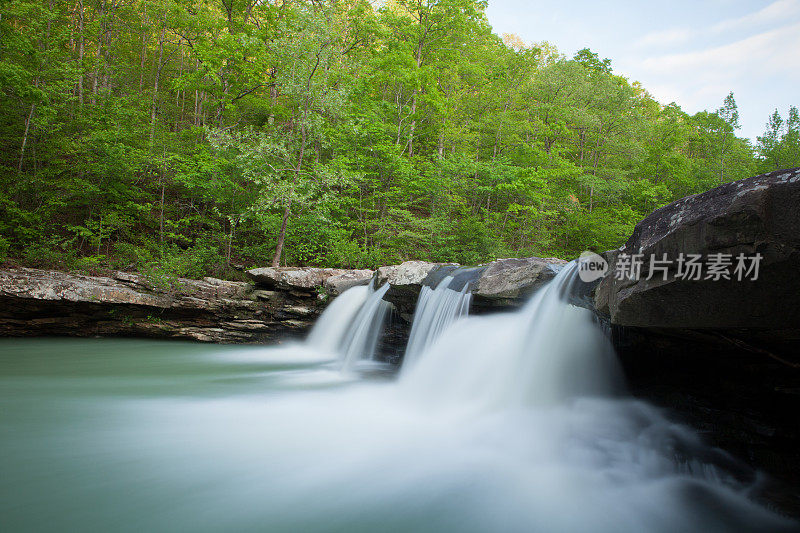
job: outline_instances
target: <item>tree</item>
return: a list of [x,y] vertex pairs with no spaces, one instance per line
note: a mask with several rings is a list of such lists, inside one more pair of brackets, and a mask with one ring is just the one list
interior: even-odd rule
[[730,92],[724,100],[723,105],[717,112],[723,123],[720,128],[720,169],[720,182],[724,182],[725,158],[729,150],[731,142],[731,138],[734,131],[740,128],[738,108],[734,98],[733,92]]
[[786,120],[783,119],[777,109],[769,118],[764,135],[757,138],[757,147],[761,161],[760,165],[763,171],[787,169],[800,166],[800,114],[797,107],[791,106]]

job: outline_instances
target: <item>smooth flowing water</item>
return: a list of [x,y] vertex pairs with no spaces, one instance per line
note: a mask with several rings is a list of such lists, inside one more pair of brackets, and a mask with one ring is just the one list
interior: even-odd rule
[[375,291],[370,285],[367,297],[355,317],[351,325],[347,328],[341,353],[343,371],[352,371],[359,360],[373,360],[379,336],[382,330],[386,314],[389,309],[389,304],[382,299],[391,286],[386,284]]
[[370,287],[364,286],[358,286],[346,291],[331,302],[317,321],[308,336],[307,344],[320,350],[335,353],[343,350],[345,339],[357,315],[372,292]]
[[316,322],[304,344],[295,346],[302,351],[312,350],[318,352],[322,358],[339,359],[341,371],[352,372],[361,361],[374,361],[376,348],[390,305],[382,298],[391,287],[388,283],[376,290],[371,283],[369,286],[359,286],[351,288],[333,300]]
[[471,297],[468,283],[459,291],[449,288],[454,278],[447,275],[434,289],[427,286],[422,287],[417,302],[408,343],[404,357],[404,366],[408,368],[414,365],[424,352],[429,349],[435,342],[454,322],[468,314]]
[[[273,348],[212,346],[177,342],[60,339],[0,340],[0,523],[3,531],[384,532],[636,532],[795,531],[795,526],[749,501],[754,476],[723,453],[708,448],[688,429],[668,422],[657,409],[625,397],[613,356],[586,311],[566,305],[560,295],[568,290],[572,274],[568,268],[522,310],[513,314],[463,318],[454,323],[396,380],[369,380],[341,371],[337,351],[308,342]],[[354,320],[368,298],[359,305],[342,305]]]

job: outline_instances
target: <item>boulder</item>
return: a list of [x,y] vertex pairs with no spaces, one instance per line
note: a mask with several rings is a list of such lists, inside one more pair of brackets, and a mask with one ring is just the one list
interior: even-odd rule
[[[709,191],[682,199],[655,211],[639,223],[622,248],[605,253],[610,272],[599,282],[594,295],[595,308],[606,323],[632,394],[666,408],[680,420],[698,428],[709,443],[725,449],[772,477],[765,486],[771,504],[800,516],[800,431],[797,424],[800,396],[800,298],[800,168],[774,172],[726,184]],[[678,275],[677,260],[682,253],[700,255],[701,280]],[[745,258],[761,257],[757,278],[752,273],[739,280],[734,271],[740,253]],[[643,261],[640,276],[615,276],[617,268],[628,267],[634,254],[642,254]],[[720,256],[731,259],[729,279],[708,277],[710,265],[719,264]],[[651,269],[650,258],[663,259],[666,253],[666,271]]]
[[[800,182],[800,168],[774,172],[726,184],[704,193],[687,197],[655,211],[637,225],[632,235],[622,248],[607,253],[610,273],[597,286],[595,301],[598,311],[616,325],[655,328],[735,328],[800,329],[800,299],[795,297],[800,291]],[[703,278],[705,278],[711,254],[721,254],[734,260],[740,254],[750,257],[761,256],[757,280],[751,275],[738,280],[731,269],[731,279],[683,279],[677,275],[676,261],[680,254],[700,254],[704,260]],[[614,275],[619,258],[642,253],[644,260],[639,279],[619,279]],[[672,263],[666,278],[659,272],[649,281],[649,257],[663,258],[664,254]]]
[[468,283],[473,295],[471,310],[477,313],[507,309],[521,306],[529,299],[530,295],[552,278],[566,262],[560,259],[531,257],[527,258],[499,259],[488,264],[475,267],[463,267],[455,263],[435,263],[420,261],[410,261],[397,265],[382,267],[377,270],[376,281],[378,286],[389,282],[392,286],[384,298],[396,306],[402,317],[410,320],[418,296],[423,286],[434,287],[447,276],[454,277],[449,287],[455,290],[460,290]]
[[458,267],[457,263],[435,263],[423,261],[407,261],[397,265],[386,266],[378,268],[376,280],[379,287],[388,282],[394,287],[416,287],[419,291],[424,281],[432,271],[444,266],[449,266]]
[[452,270],[459,266],[454,263],[435,263],[423,261],[406,261],[401,264],[381,267],[376,271],[376,288],[388,283],[392,286],[384,296],[384,300],[388,301],[393,304],[403,318],[410,322],[419,293],[431,275],[440,269],[446,268]]
[[310,290],[323,287],[326,280],[333,276],[340,276],[350,271],[342,269],[303,267],[266,267],[248,270],[245,274],[258,285],[270,288],[277,287]]
[[561,259],[529,257],[531,258],[520,258],[499,259],[488,264],[481,273],[473,289],[473,294],[475,305],[483,307],[515,307],[523,304],[533,292],[552,279],[566,262]]
[[348,289],[356,286],[367,285],[372,278],[375,272],[371,270],[348,270],[341,274],[331,276],[326,279],[323,285],[330,294],[335,296],[340,294]]

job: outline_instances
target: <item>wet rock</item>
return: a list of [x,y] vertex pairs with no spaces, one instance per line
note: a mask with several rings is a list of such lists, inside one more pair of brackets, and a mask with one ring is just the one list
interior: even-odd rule
[[526,258],[499,259],[488,264],[474,267],[464,267],[454,263],[435,263],[420,261],[409,261],[401,264],[378,268],[375,280],[378,286],[389,282],[392,286],[384,298],[395,306],[401,318],[408,320],[413,314],[416,301],[423,286],[435,287],[447,276],[453,277],[449,288],[460,290],[468,283],[473,295],[471,312],[477,313],[511,309],[523,305],[536,290],[553,278],[558,271],[567,262],[559,259],[530,257]]
[[481,307],[516,307],[522,305],[536,290],[555,277],[556,273],[567,262],[559,259],[530,257],[518,259],[516,258],[500,259],[488,264],[478,278],[473,290],[474,305]]
[[[800,299],[788,296],[800,293],[800,193],[800,169],[774,172],[726,184],[704,193],[685,198],[653,212],[636,226],[633,234],[621,249],[608,253],[610,272],[598,285],[595,301],[598,311],[608,317],[613,324],[628,326],[676,328],[800,328]],[[706,279],[710,254],[722,254],[733,260],[740,254],[750,257],[761,256],[758,278],[754,281],[750,275],[739,281],[733,273],[734,264],[730,267],[731,279]],[[701,254],[704,262],[703,279],[691,280],[677,276],[677,259],[680,254]],[[621,257],[643,254],[644,262],[639,279],[617,279],[613,274]],[[648,281],[650,257],[663,258],[664,254],[672,262],[666,280],[659,271]]]
[[[796,423],[800,397],[796,392],[800,375],[800,239],[800,169],[778,171],[722,185],[710,191],[679,200],[654,212],[639,223],[623,248],[605,253],[610,272],[595,289],[594,304],[609,332],[632,391],[637,396],[669,409],[674,416],[700,430],[705,439],[768,474],[765,496],[770,504],[800,517],[800,431]],[[677,257],[694,253],[701,256],[701,280],[677,275]],[[734,270],[739,253],[748,259],[760,255],[758,277],[744,275],[740,281]],[[721,254],[732,261],[728,269],[731,279],[707,277],[712,254]],[[613,274],[636,254],[643,254],[641,274],[633,279],[619,279]],[[650,258],[663,259],[666,253],[668,272],[651,271]]]
[[402,317],[407,317],[412,315],[419,293],[431,274],[440,269],[447,269],[451,270],[456,268],[460,265],[453,263],[435,263],[423,261],[407,261],[401,264],[381,267],[376,271],[376,288],[388,283],[392,286],[383,298],[393,304]]

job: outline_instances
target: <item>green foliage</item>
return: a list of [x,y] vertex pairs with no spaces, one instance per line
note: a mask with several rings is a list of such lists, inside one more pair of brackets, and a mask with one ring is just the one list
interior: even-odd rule
[[194,2],[134,0],[126,3],[8,0],[0,20],[0,144],[0,257],[47,268],[140,270],[156,285],[173,288],[179,277],[236,276],[233,265],[283,264],[366,267],[414,259],[478,263],[505,256],[538,255],[572,257],[584,250],[619,247],[638,219],[666,203],[757,172],[800,165],[800,119],[794,106],[785,119],[776,110],[756,148],[736,136],[739,117],[733,93],[714,111],[687,115],[676,104],[660,105],[639,85],[613,73],[611,61],[586,48],[569,60],[550,43],[526,44],[516,36],[494,36],[485,15],[486,1],[465,0],[368,2],[254,2]]
[[8,257],[9,251],[11,247],[11,244],[9,240],[1,236],[0,237],[0,262],[5,261]]
[[764,172],[792,168],[800,166],[800,114],[797,107],[791,106],[786,120],[785,121],[777,110],[770,116],[764,136],[758,137],[758,150],[762,158],[759,167]]
[[150,282],[159,287],[174,286],[179,278],[199,278],[214,273],[219,272],[224,264],[225,259],[219,252],[217,245],[208,239],[201,239],[193,246],[183,249],[176,245],[170,245],[163,248],[160,252],[159,256],[153,259],[138,262],[137,266]]

